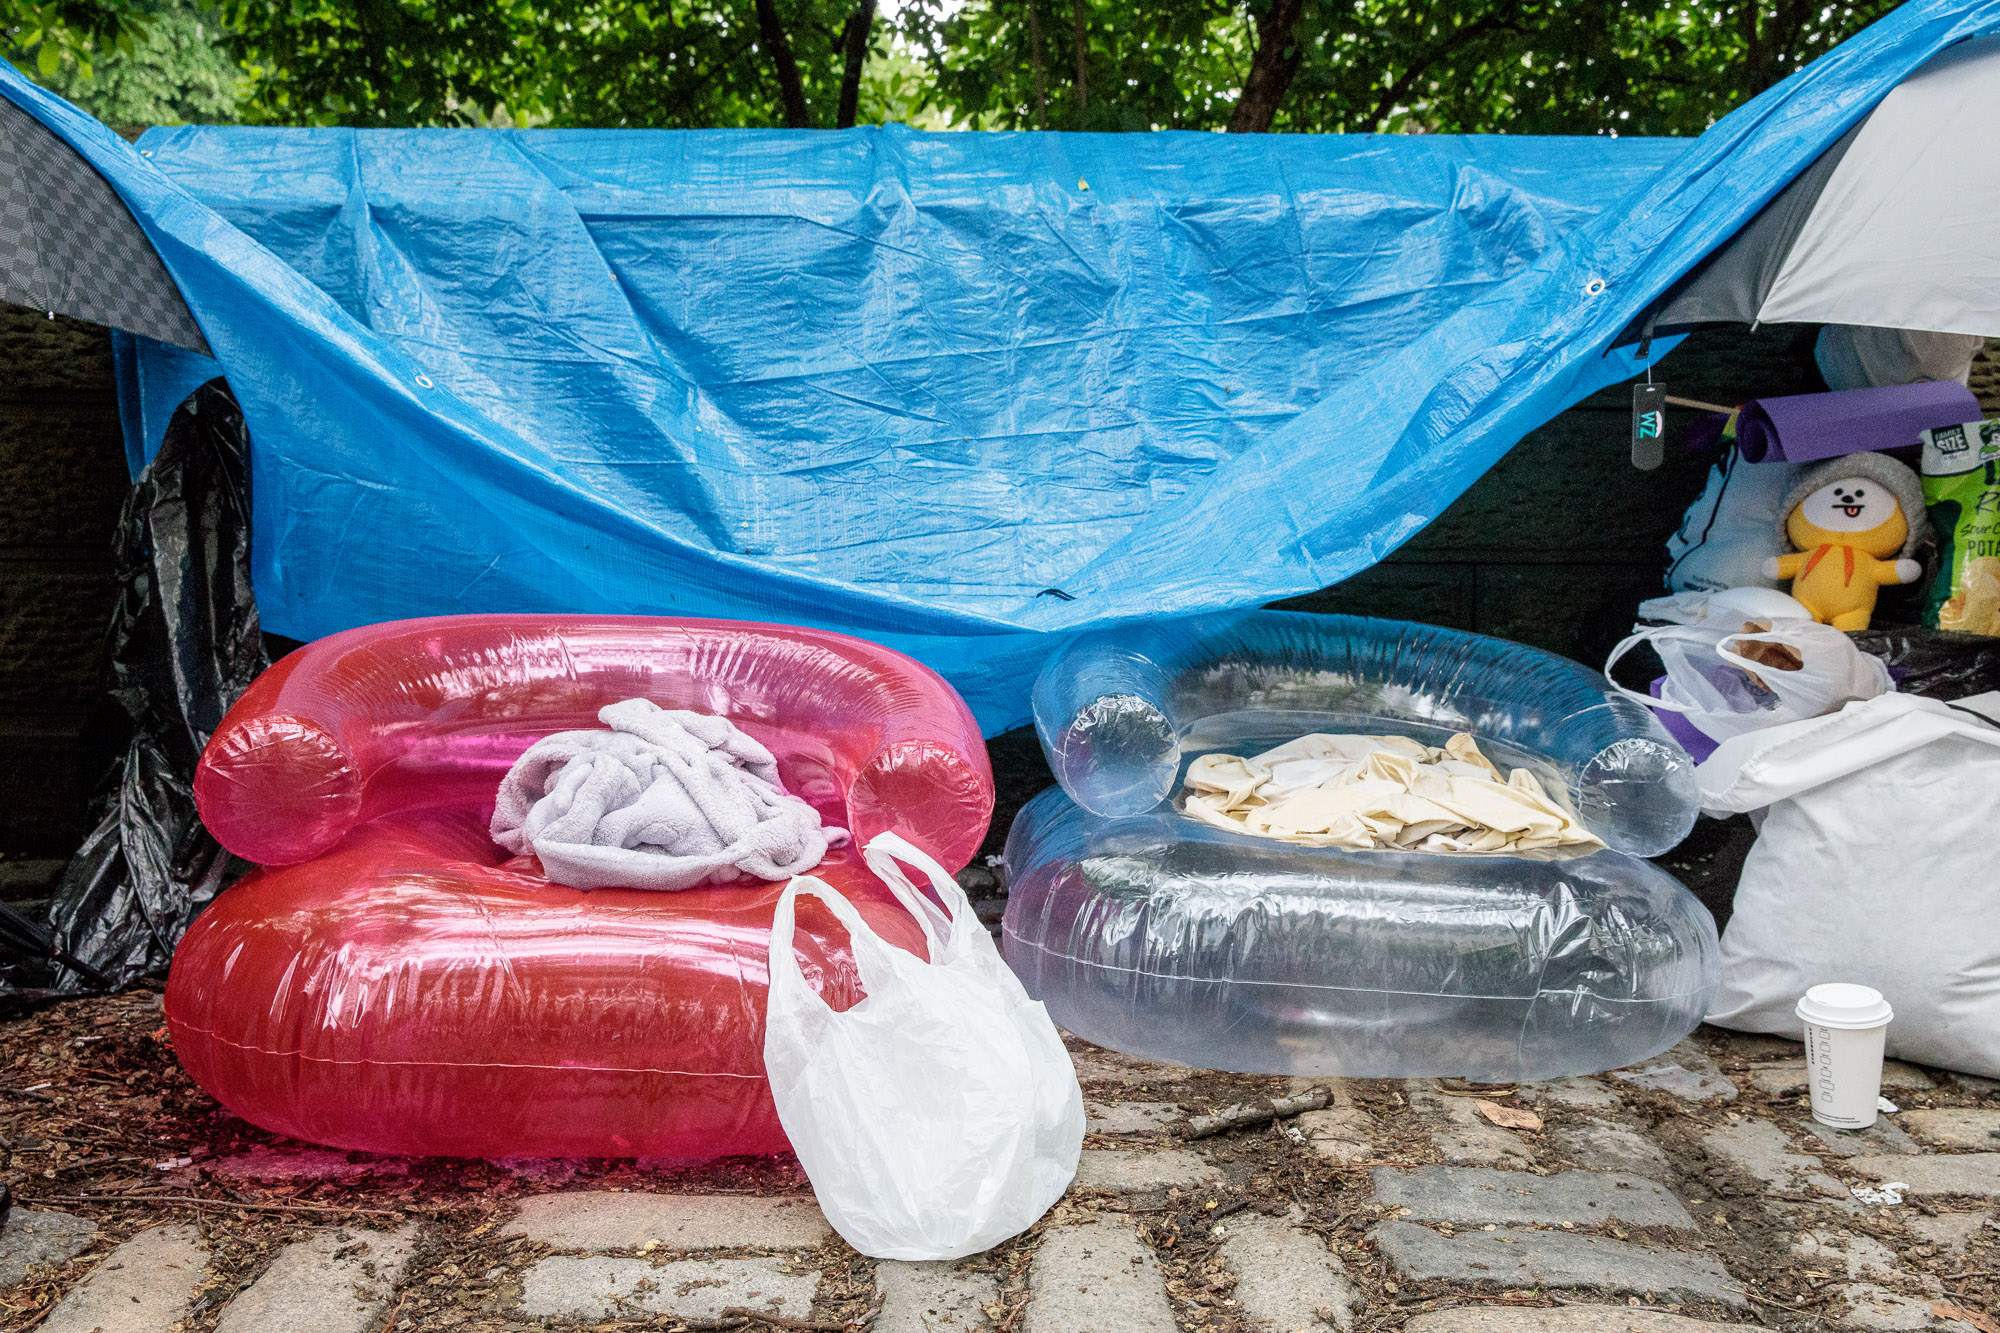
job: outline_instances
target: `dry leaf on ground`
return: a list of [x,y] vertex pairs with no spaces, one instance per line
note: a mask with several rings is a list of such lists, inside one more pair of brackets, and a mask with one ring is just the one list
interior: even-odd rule
[[2000,1333],[2000,1322],[1990,1315],[1982,1312],[1970,1310],[1946,1302],[1938,1301],[1931,1304],[1930,1313],[1940,1319],[1963,1321],[1984,1333]]
[[1542,1130],[1544,1121],[1535,1113],[1527,1109],[1504,1106],[1488,1100],[1481,1100],[1475,1103],[1477,1111],[1492,1123],[1507,1128],[1527,1130]]

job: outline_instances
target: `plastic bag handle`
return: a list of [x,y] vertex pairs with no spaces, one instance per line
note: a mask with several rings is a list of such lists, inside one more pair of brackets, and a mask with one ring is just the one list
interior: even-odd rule
[[833,1012],[825,999],[806,982],[793,946],[796,932],[796,898],[804,892],[820,899],[848,932],[856,967],[864,991],[872,996],[879,989],[893,963],[888,954],[894,947],[881,939],[844,895],[817,877],[795,876],[787,885],[774,910],[769,946],[768,983],[774,990],[780,986],[794,987],[814,1000],[829,1013]]
[[1613,648],[1604,665],[1603,674],[1613,689],[1650,709],[1683,713],[1690,711],[1689,707],[1646,693],[1635,691],[1619,683],[1612,674],[1612,668],[1640,642],[1651,642],[1661,636],[1661,631],[1687,628],[1683,626],[1667,625],[1632,633]]
[[1774,674],[1781,680],[1792,674],[1752,660],[1728,645],[1751,642],[1768,643],[1799,650],[1797,645],[1781,631],[1775,629],[1764,631],[1749,631],[1726,635],[1717,642],[1715,650],[1718,658],[1748,673],[1758,674],[1760,679],[1769,680]]
[[1726,645],[1743,641],[1771,642],[1790,647],[1788,642],[1775,636],[1766,638],[1758,634],[1738,634],[1725,637],[1717,643],[1715,651],[1718,659],[1766,682],[1766,689],[1776,695],[1778,691],[1770,689],[1768,682],[1774,674],[1782,679],[1786,674],[1764,664],[1757,663],[1735,651]]
[[[875,835],[862,850],[864,862],[889,888],[922,929],[932,963],[938,963],[950,952],[967,920],[973,917],[972,905],[955,879],[941,864],[892,830]],[[943,903],[942,909],[917,889],[901,866],[905,862],[925,872]]]

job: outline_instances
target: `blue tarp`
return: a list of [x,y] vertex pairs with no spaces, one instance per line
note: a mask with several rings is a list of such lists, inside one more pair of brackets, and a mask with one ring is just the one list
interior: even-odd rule
[[[1907,5],[1691,142],[1497,137],[923,134],[896,127],[841,132],[153,130],[134,148],[0,64],[0,88],[87,156],[132,205],[186,296],[252,427],[255,585],[266,627],[301,639],[384,619],[480,610],[575,610],[779,620],[848,631],[905,649],[950,677],[993,731],[1026,718],[1028,684],[1059,635],[1138,618],[1249,605],[1326,586],[1369,566],[1427,524],[1530,429],[1639,364],[1606,345],[1653,297],[1742,223],[1899,81],[1945,45],[2000,25],[2000,0]],[[120,385],[135,465],[155,444],[173,404],[217,365],[174,348],[121,336]]]

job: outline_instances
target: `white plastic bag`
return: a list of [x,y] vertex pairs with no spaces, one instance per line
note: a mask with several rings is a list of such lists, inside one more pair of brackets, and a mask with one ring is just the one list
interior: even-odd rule
[[1716,814],[1765,809],[1759,835],[1743,867],[1732,914],[1721,940],[1722,978],[1707,1021],[1732,1030],[1800,1036],[1794,1005],[1809,987],[1825,982],[1852,982],[1879,989],[1895,1009],[1887,1040],[1889,1055],[1987,1077],[2000,1077],[2000,866],[1992,850],[2000,819],[2000,729],[1984,719],[2000,716],[2000,693],[1949,703],[1895,693],[1849,706],[1836,714],[1732,739],[1696,770],[1704,807]]
[[[1060,1198],[1077,1171],[1084,1129],[1082,1096],[1069,1055],[1041,1003],[1032,1001],[1004,962],[956,881],[935,861],[894,833],[871,839],[863,856],[924,929],[930,963],[881,940],[840,893],[814,877],[793,878],[777,905],[771,938],[765,1062],[778,1114],[830,1223],[857,1251],[874,1258],[939,1261],[982,1251],[1026,1229]],[[819,897],[848,931],[865,998],[843,1013],[833,1012],[803,978],[793,948],[796,898],[803,893]],[[942,911],[910,883],[898,860],[923,869],[946,910]]]
[[1642,601],[1637,610],[1643,622],[1696,625],[1708,618],[1712,611],[1728,607],[1742,612],[1744,620],[1811,619],[1811,612],[1788,594],[1769,588],[1746,586],[1717,591],[1684,591]]
[[[1641,628],[1613,649],[1604,668],[1606,676],[1637,643],[1651,642],[1663,662],[1667,677],[1658,699],[1613,682],[1621,692],[1653,709],[1679,713],[1703,735],[1720,740],[1829,713],[1851,702],[1891,692],[1895,687],[1883,661],[1859,650],[1844,632],[1809,620],[1748,616],[1730,592],[1710,595],[1706,618],[1694,625],[1674,624]],[[1750,659],[1742,649],[1753,642],[1788,648],[1801,662],[1796,670],[1779,669]],[[1745,623],[1754,619],[1769,619],[1770,631],[1744,632]]]

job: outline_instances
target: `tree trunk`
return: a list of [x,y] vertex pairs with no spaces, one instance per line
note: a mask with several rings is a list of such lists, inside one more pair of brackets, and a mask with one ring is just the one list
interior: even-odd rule
[[354,21],[359,32],[363,66],[366,71],[366,86],[376,94],[372,105],[358,108],[361,112],[391,126],[401,126],[406,122],[398,117],[399,108],[392,107],[394,89],[387,49],[388,44],[379,21],[382,17],[378,4],[365,0],[354,7]]
[[1267,132],[1301,62],[1303,50],[1293,42],[1293,32],[1303,11],[1304,0],[1274,0],[1257,20],[1257,50],[1227,127],[1229,132]]
[[812,124],[797,63],[775,8],[774,0],[755,0],[755,10],[759,26],[761,43],[768,51],[778,81],[786,126],[790,128],[811,128]]
[[1748,40],[1743,66],[1747,96],[1754,96],[1773,86],[1798,68],[1805,28],[1811,15],[1807,7],[1792,0],[1783,0],[1761,16],[1762,4],[1749,4],[1742,22]]
[[1038,130],[1046,129],[1046,116],[1047,104],[1044,42],[1039,19],[1039,0],[1027,0],[1027,10],[1030,39],[1031,61],[1035,93],[1035,126]]
[[1769,85],[1764,70],[1766,56],[1759,23],[1761,0],[1746,0],[1738,15],[1740,30],[1745,43],[1742,71],[1750,92],[1754,93]]
[[859,86],[867,58],[868,44],[876,9],[876,0],[861,0],[860,8],[848,19],[843,31],[842,42],[845,49],[845,67],[839,97],[835,129],[848,129],[854,125],[858,109]]
[[1072,0],[1075,49],[1075,87],[1079,115],[1088,107],[1087,71],[1088,36],[1085,15],[1084,0]]

